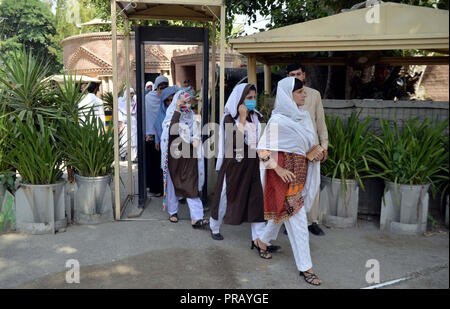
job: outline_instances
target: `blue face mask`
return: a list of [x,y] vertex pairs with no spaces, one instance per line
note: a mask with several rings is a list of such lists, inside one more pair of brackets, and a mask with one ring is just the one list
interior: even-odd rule
[[245,103],[246,108],[247,106],[248,111],[253,111],[255,109],[257,104],[256,100],[246,100]]

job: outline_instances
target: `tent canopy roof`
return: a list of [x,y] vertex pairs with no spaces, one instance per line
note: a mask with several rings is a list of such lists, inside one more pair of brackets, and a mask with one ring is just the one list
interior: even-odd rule
[[104,25],[111,24],[111,21],[107,21],[99,18],[95,18],[97,19],[94,19],[85,23],[82,23],[81,26],[85,26],[98,25]]
[[292,25],[231,40],[234,49],[243,54],[304,52],[323,51],[349,51],[409,49],[431,50],[449,54],[449,11],[387,2],[371,8],[367,8],[350,11],[310,21]]
[[[83,75],[73,75],[72,77],[76,82],[87,83],[92,82],[96,83],[100,83],[102,81],[101,80],[87,76]],[[44,80],[49,80],[54,81],[61,84],[62,83],[64,83],[65,77],[67,80],[68,76],[66,75],[53,75],[48,77]]]
[[117,1],[118,5],[126,16],[130,19],[174,20],[203,21],[212,21],[216,19],[220,16],[220,7],[224,4],[224,0],[135,0],[133,1]]

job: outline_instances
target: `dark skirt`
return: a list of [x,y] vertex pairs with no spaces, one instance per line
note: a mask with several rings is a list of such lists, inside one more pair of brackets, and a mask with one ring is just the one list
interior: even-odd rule
[[147,188],[149,188],[150,193],[157,194],[163,194],[163,172],[161,168],[161,151],[156,150],[155,145],[155,141],[146,141],[146,151],[149,159],[148,159],[146,167],[146,174]]

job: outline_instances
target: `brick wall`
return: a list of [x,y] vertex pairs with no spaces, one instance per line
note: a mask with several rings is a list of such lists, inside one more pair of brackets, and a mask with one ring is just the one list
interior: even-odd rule
[[423,77],[420,87],[424,89],[425,94],[426,98],[435,101],[449,101],[449,65],[434,65],[432,66],[427,66],[425,71]]

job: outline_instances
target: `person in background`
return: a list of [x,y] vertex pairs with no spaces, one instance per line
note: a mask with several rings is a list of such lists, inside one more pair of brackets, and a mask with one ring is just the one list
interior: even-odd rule
[[145,95],[146,95],[153,90],[153,82],[149,81],[148,81],[145,86]]
[[[133,163],[137,163],[137,102],[134,89],[130,87],[130,114],[131,120],[130,124],[131,128],[131,160]],[[125,141],[123,146],[125,150],[124,149],[124,153],[127,153],[127,145],[128,141],[127,128],[127,101],[128,91],[125,87],[123,96],[119,98],[118,102],[119,116],[119,132],[121,132],[121,142]]]
[[155,122],[160,111],[161,103],[161,97],[163,90],[167,88],[169,80],[163,76],[158,76],[155,81],[155,90],[148,93],[145,97],[146,115],[145,120],[146,136],[145,140],[146,146],[146,151],[148,155],[148,160],[146,167],[147,188],[151,197],[160,197],[163,192],[163,183],[162,174],[160,171],[160,161],[161,155],[159,150],[156,146],[156,137]]
[[[260,178],[260,162],[255,150],[262,130],[261,125],[262,116],[256,109],[256,86],[251,84],[240,84],[235,87],[224,109],[224,115],[220,124],[219,143],[219,153],[216,168],[219,172],[215,193],[215,200],[211,210],[210,223],[211,235],[214,240],[223,240],[220,230],[221,224],[239,225],[245,222],[251,222],[252,237],[251,248],[255,247],[254,241],[260,237],[265,227],[263,191]],[[267,258],[264,254],[261,258]]]
[[287,230],[299,275],[304,277],[306,282],[316,286],[322,283],[313,270],[310,252],[306,214],[313,204],[320,187],[320,165],[319,161],[323,159],[323,150],[316,142],[316,133],[309,114],[304,108],[306,95],[303,84],[300,80],[292,77],[287,77],[279,82],[277,92],[274,110],[258,145],[259,158],[265,166],[264,207],[264,217],[268,222],[260,238],[255,241],[260,253],[270,257],[267,249],[269,242],[277,237],[280,228],[283,224]]
[[[304,90],[306,95],[306,100],[303,108],[310,114],[316,134],[316,144],[320,144],[325,151],[323,159],[320,163],[324,163],[327,159],[328,155],[328,131],[326,126],[324,110],[321,97],[320,92],[312,88],[304,86]],[[308,220],[308,228],[311,233],[315,235],[322,236],[325,234],[318,224],[319,214],[319,193],[318,191],[313,205],[307,216]],[[294,77],[305,83],[306,75],[306,71],[304,66],[298,63],[295,63],[287,66],[287,77]]]
[[105,116],[104,107],[103,103],[101,99],[97,97],[98,88],[98,84],[94,83],[90,83],[87,89],[87,94],[79,104],[78,106],[80,111],[79,112],[79,119],[83,122],[92,108],[94,112],[94,116],[101,120],[105,127]]
[[180,198],[186,198],[189,207],[191,219],[191,224],[194,229],[203,229],[207,227],[209,223],[204,217],[204,211],[202,202],[200,198],[200,192],[203,186],[205,180],[204,159],[202,150],[201,135],[201,126],[200,119],[194,113],[190,107],[190,96],[187,92],[179,91],[174,96],[172,102],[167,111],[165,119],[163,123],[163,131],[161,141],[161,168],[163,169],[164,183],[164,191],[163,206],[168,208],[170,222],[175,223],[179,222],[178,215],[178,203]]

